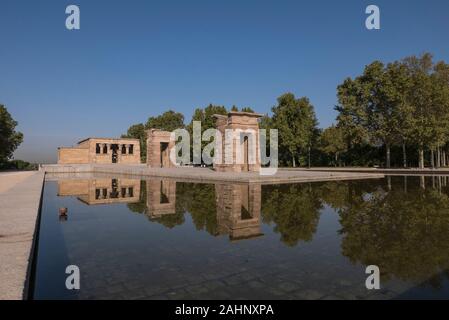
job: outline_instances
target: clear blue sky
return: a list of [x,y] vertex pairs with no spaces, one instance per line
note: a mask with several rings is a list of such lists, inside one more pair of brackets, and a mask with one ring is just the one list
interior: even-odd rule
[[[242,0],[122,1],[78,0],[38,1],[0,0],[0,100],[19,123],[18,129],[24,133],[25,141],[16,153],[16,158],[41,162],[56,161],[56,146],[70,146],[86,136],[116,137],[125,132],[129,125],[141,122],[170,108],[183,113],[188,122],[195,107],[203,107],[210,103],[226,105],[249,106],[261,113],[269,112],[280,94],[289,91],[299,96],[308,96],[315,107],[321,128],[328,126],[335,120],[336,87],[345,77],[358,75],[367,64],[377,59],[387,62],[427,51],[432,52],[437,60],[449,61],[449,0],[412,1],[408,0],[370,1],[343,0],[339,1],[282,1]],[[70,31],[65,28],[65,7],[70,4],[79,4],[81,12],[81,31]],[[368,31],[365,27],[365,7],[370,4],[379,5],[381,12],[381,31]]]

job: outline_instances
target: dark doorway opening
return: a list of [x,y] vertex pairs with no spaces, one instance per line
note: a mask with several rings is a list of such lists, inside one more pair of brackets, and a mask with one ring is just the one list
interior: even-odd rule
[[165,191],[166,191],[164,187],[163,181],[161,181],[160,186],[160,204],[164,204],[169,203],[169,199]]
[[249,147],[248,136],[244,136],[243,142],[244,152],[244,166],[243,171],[249,171]]
[[168,152],[169,148],[169,143],[163,142],[161,142],[160,145],[160,161],[161,167],[169,167],[169,156]]
[[113,144],[112,146],[111,144],[112,156],[112,163],[117,163],[118,161],[118,146],[117,144]]

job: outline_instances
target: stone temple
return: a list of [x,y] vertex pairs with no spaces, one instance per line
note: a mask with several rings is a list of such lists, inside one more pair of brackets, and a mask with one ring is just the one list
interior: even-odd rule
[[[260,172],[260,141],[259,122],[260,114],[244,112],[230,112],[226,115],[215,115],[217,134],[215,138],[216,147],[213,162],[214,171],[225,172]],[[140,143],[138,139],[118,138],[88,138],[78,142],[77,147],[58,147],[58,164],[107,164],[111,163],[124,164],[137,164],[141,163]],[[147,166],[155,168],[166,168],[179,166],[170,160],[170,151],[175,145],[175,141],[170,140],[171,132],[154,129],[146,130],[147,138],[146,144],[147,148]]]
[[88,138],[78,142],[76,147],[62,147],[58,148],[58,164],[90,164],[94,163],[103,164],[113,163],[130,164],[137,164],[141,162],[140,157],[140,143],[138,139],[121,138],[117,139],[107,138]]
[[256,113],[240,112],[229,112],[227,116],[223,115],[213,115],[216,119],[216,127],[221,134],[221,145],[215,146],[221,150],[214,160],[213,166],[216,171],[229,172],[260,171],[261,166],[260,161],[260,150],[259,146],[260,142],[259,122],[258,120],[262,115]]

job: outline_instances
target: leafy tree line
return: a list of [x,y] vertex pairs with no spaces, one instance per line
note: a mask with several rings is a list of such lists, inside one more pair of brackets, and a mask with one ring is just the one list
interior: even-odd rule
[[15,130],[15,129],[18,124],[12,117],[4,105],[0,104],[0,169],[16,169],[23,170],[34,169],[34,166],[27,162],[19,160],[11,160],[14,152],[17,148],[23,141],[23,134]]
[[[426,53],[418,57],[413,56],[386,64],[376,61],[365,67],[363,74],[353,79],[348,78],[337,88],[338,104],[335,108],[338,112],[337,125],[322,131],[322,149],[325,153],[343,156],[344,163],[351,165],[379,164],[389,168],[392,163],[392,149],[397,153],[394,164],[406,167],[413,163],[423,168],[425,164],[425,153],[428,152],[427,163],[434,167],[445,166],[447,162],[447,150],[449,139],[449,65],[441,61],[434,64],[431,54]],[[359,163],[362,152],[373,155],[372,159],[375,163]],[[384,159],[374,151],[384,151]],[[398,160],[397,151],[401,153],[403,159]],[[413,151],[412,160],[409,159],[410,151]]]
[[[260,123],[260,127],[266,129],[275,128],[279,129],[280,145],[280,156],[283,160],[284,165],[294,164],[293,166],[307,162],[312,152],[312,148],[317,141],[319,131],[317,128],[317,121],[313,107],[307,98],[303,97],[298,99],[291,93],[286,93],[278,98],[278,104],[272,108],[273,114],[272,118],[267,115],[263,116]],[[232,106],[229,111],[225,106],[209,104],[206,108],[196,108],[193,113],[191,120],[188,124],[184,124],[184,116],[180,113],[170,110],[158,116],[149,118],[146,124],[141,123],[130,126],[126,134],[121,137],[126,137],[140,139],[142,152],[141,159],[145,162],[146,154],[146,130],[153,128],[169,131],[180,128],[185,128],[192,136],[193,132],[193,121],[201,121],[201,135],[208,129],[215,128],[215,121],[214,114],[220,114],[225,115],[230,111],[236,111],[254,113],[253,109],[249,107],[244,107],[239,110],[236,106]],[[209,142],[203,141],[202,146],[206,146]]]
[[[280,166],[383,166],[387,167],[396,166],[408,167],[417,165],[422,169],[426,164],[435,167],[447,166],[449,159],[449,65],[442,61],[434,63],[431,53],[426,53],[420,56],[412,56],[386,64],[376,60],[365,67],[362,74],[354,78],[347,78],[337,88],[338,104],[334,107],[338,113],[335,124],[323,130],[318,128],[318,122],[313,105],[307,97],[297,97],[292,93],[286,93],[277,98],[277,104],[271,108],[271,113],[263,116],[260,120],[260,127],[264,129],[278,129],[279,144],[278,149]],[[224,106],[210,104],[206,107],[195,109],[191,121],[185,125],[183,114],[172,111],[168,111],[158,117],[150,117],[145,124],[137,124],[130,127],[124,137],[140,138],[143,161],[146,155],[146,142],[145,129],[154,128],[171,131],[177,128],[185,128],[192,134],[194,121],[201,121],[201,132],[216,126],[212,114],[227,114],[228,109]],[[240,111],[254,112],[250,107],[244,107]],[[234,105],[229,111],[239,111]]]

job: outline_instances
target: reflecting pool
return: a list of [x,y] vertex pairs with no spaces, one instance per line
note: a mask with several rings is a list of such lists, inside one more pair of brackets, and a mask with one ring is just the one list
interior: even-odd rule
[[[383,179],[274,185],[242,184],[198,184],[165,180],[136,180],[127,178],[63,179],[45,182],[33,290],[35,299],[364,299],[449,298],[449,177],[411,177],[395,176]],[[380,290],[368,290],[364,284],[368,276],[365,272],[368,265],[377,265],[380,269]],[[65,283],[68,276],[65,272],[68,265],[75,265],[80,269],[80,290],[67,290]],[[60,215],[60,208],[67,208],[67,215]]]

